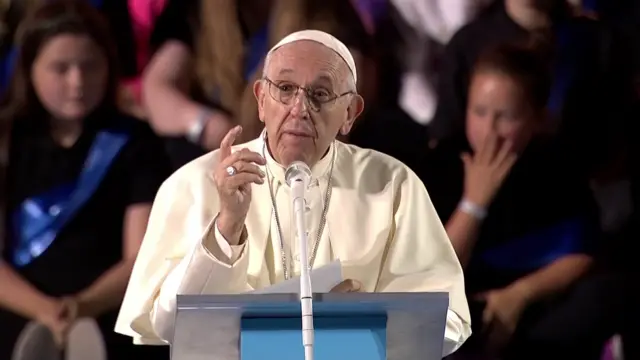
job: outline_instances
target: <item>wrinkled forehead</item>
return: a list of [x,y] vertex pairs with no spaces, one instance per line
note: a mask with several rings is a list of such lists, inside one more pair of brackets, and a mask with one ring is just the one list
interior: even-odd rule
[[349,70],[345,61],[334,51],[328,47],[314,41],[304,40],[283,45],[271,54],[271,58],[266,69],[266,75],[272,80],[286,80],[295,81],[302,85],[312,84],[320,82],[329,83],[334,86],[347,76],[349,76]]

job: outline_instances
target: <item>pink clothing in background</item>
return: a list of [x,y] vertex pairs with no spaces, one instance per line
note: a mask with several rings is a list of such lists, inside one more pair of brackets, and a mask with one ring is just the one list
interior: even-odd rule
[[164,8],[167,0],[128,0],[128,8],[133,32],[136,55],[136,59],[137,75],[132,78],[124,79],[123,84],[132,91],[136,101],[140,102],[141,96],[141,75],[151,56],[149,42],[156,18],[158,17]]

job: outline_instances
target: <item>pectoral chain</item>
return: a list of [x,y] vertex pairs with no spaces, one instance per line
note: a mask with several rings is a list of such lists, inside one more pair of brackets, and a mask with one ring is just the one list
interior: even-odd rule
[[[309,259],[309,269],[312,269],[317,253],[327,219],[327,214],[332,192],[332,175],[335,159],[335,148],[332,153],[332,157],[329,170],[327,186],[325,193],[324,202],[322,213],[319,226]],[[275,219],[279,241],[284,276],[285,280],[291,279],[292,275],[290,269],[294,266],[290,266],[287,256],[284,243],[284,239],[276,202],[272,184],[274,177],[267,165],[267,178],[272,205],[273,214]],[[262,152],[263,158],[266,158],[266,139],[265,137]],[[307,254],[303,254],[300,256],[307,256]]]

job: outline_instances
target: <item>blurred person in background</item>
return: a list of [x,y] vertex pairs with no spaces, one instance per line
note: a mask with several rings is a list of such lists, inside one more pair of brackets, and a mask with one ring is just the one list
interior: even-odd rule
[[[341,0],[314,1],[305,0],[170,0],[157,21],[151,40],[155,52],[143,78],[143,100],[151,123],[156,132],[167,137],[167,147],[175,168],[207,152],[217,148],[224,135],[237,123],[243,126],[243,141],[257,137],[263,127],[257,116],[257,110],[252,91],[252,83],[261,76],[261,63],[268,49],[288,33],[307,28],[319,29],[336,35],[353,51],[359,67],[366,60],[369,38],[356,12],[350,2]],[[364,81],[362,89],[372,88]]]
[[377,47],[381,54],[380,94],[370,115],[362,118],[350,135],[350,140],[356,145],[377,150],[390,155],[412,166],[422,153],[418,149],[427,150],[425,141],[428,125],[431,121],[436,110],[437,100],[436,86],[440,70],[444,47],[458,30],[470,21],[493,0],[391,0],[387,6],[387,14],[379,28]]
[[[118,51],[118,57],[121,78],[118,94],[118,103],[122,110],[128,114],[144,119],[146,115],[141,105],[141,90],[140,79],[142,72],[150,57],[149,48],[149,38],[155,19],[161,12],[167,0],[85,0],[101,11],[109,23]],[[43,0],[28,0],[14,1],[6,0],[0,2],[0,85],[5,91],[13,70],[16,54],[13,42],[17,25],[30,10],[44,2]]]
[[26,9],[31,7],[37,0],[26,0],[22,1],[8,0],[2,0],[0,3],[0,90],[3,95],[5,93],[10,79],[15,58],[15,52],[13,48],[13,42],[17,26]]
[[399,97],[399,105],[417,123],[426,125],[431,121],[436,109],[437,95],[435,88],[437,81],[437,67],[444,47],[458,30],[476,17],[476,15],[494,0],[415,0],[411,1],[401,0],[390,0],[404,22],[402,30],[404,41],[402,54],[405,68],[401,81],[402,85]]
[[567,0],[503,0],[458,32],[447,46],[443,61],[444,66],[438,89],[438,106],[429,130],[432,140],[438,141],[463,132],[467,101],[466,92],[470,79],[471,68],[480,53],[490,46],[503,42],[520,41],[533,44],[547,52],[552,66],[553,82],[547,106],[550,115],[545,126],[547,131],[558,133],[565,139],[565,151],[572,151],[576,162],[584,162],[582,171],[591,175],[608,162],[609,151],[602,151],[602,146],[594,146],[601,132],[618,131],[620,123],[628,119],[628,89],[629,75],[622,63],[626,57],[621,51],[610,30],[606,25],[584,16],[575,17]]
[[2,329],[0,340],[0,358],[10,359],[15,340],[28,322],[36,322],[47,326],[61,347],[65,347],[65,336],[78,318],[94,318],[101,330],[110,359],[141,358],[154,355],[164,355],[165,349],[135,349],[129,339],[113,333],[116,311],[120,304],[145,230],[155,193],[171,171],[161,143],[148,126],[121,114],[116,105],[118,71],[114,46],[105,22],[97,11],[84,1],[51,1],[31,12],[19,27],[17,63],[9,92],[1,109],[3,177],[2,208],[4,221],[0,270],[0,322]]
[[168,0],[89,0],[92,4],[101,10],[111,26],[113,36],[117,46],[121,71],[121,78],[119,96],[119,103],[124,112],[146,120],[146,114],[142,106],[141,89],[141,82],[142,74],[151,57],[150,39],[156,19],[162,12]]
[[603,211],[603,225],[608,225],[606,254],[604,266],[625,273],[629,278],[628,282],[631,295],[625,318],[625,326],[621,334],[624,359],[640,359],[640,344],[636,327],[640,320],[640,293],[639,289],[637,260],[635,244],[640,235],[640,163],[640,145],[635,124],[640,117],[640,2],[636,0],[627,0],[607,1],[598,1],[598,14],[600,20],[617,29],[627,50],[627,57],[632,60],[631,65],[634,107],[630,114],[630,122],[623,129],[623,136],[612,138],[610,142],[624,143],[628,150],[617,163],[617,171],[612,171],[599,181],[594,183],[594,188],[600,190],[600,198],[605,211]]
[[545,56],[520,45],[501,45],[485,52],[472,69],[464,135],[441,143],[427,155],[426,165],[419,173],[427,188],[465,271],[466,289],[471,308],[473,335],[460,352],[460,357],[480,352],[503,359],[598,359],[606,341],[619,328],[625,295],[619,278],[608,273],[592,273],[594,258],[598,253],[601,239],[597,220],[598,212],[586,180],[578,175],[569,157],[559,149],[557,141],[543,132],[547,114],[546,108],[552,82]]

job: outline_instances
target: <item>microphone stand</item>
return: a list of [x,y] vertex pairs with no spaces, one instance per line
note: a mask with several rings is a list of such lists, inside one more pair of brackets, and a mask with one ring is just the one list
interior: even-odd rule
[[314,360],[314,335],[312,293],[309,264],[307,234],[305,222],[305,216],[306,206],[305,193],[311,179],[311,172],[306,164],[299,162],[294,162],[288,168],[285,175],[286,180],[290,187],[292,192],[292,207],[295,219],[296,232],[298,236],[300,252],[301,269],[300,282],[300,294],[302,326],[302,334],[305,357],[305,360]]

